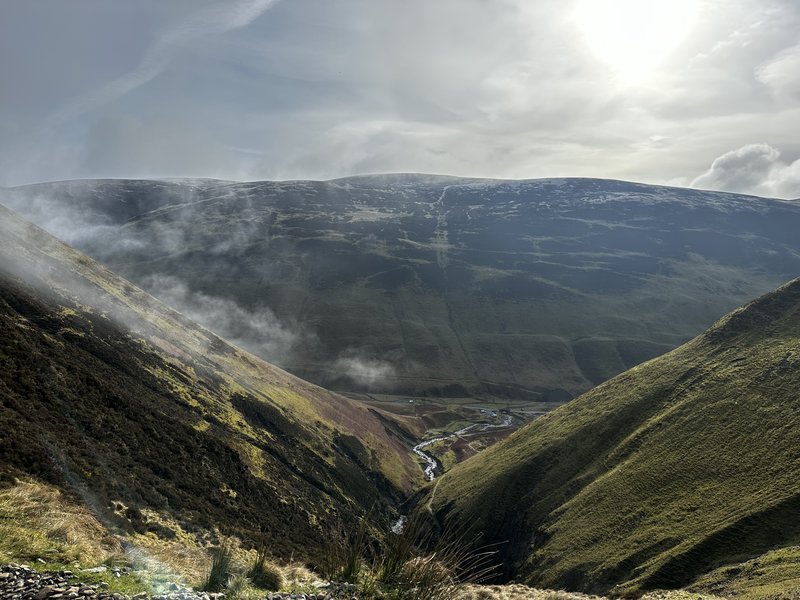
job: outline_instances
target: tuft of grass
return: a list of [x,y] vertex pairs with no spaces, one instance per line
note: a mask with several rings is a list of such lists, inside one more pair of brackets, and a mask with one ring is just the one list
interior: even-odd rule
[[230,574],[224,588],[225,596],[228,600],[246,600],[253,595],[254,590],[252,588],[250,580],[244,574]]
[[355,530],[344,537],[331,536],[328,556],[332,559],[324,574],[331,579],[341,579],[356,584],[363,598],[390,598],[394,600],[451,600],[463,583],[483,581],[494,575],[493,559],[495,552],[487,548],[474,550],[476,539],[464,533],[446,529],[442,533],[434,528],[431,521],[420,515],[413,515],[399,534],[389,533],[382,542],[369,538],[365,518]]
[[268,560],[268,556],[266,546],[262,545],[257,550],[255,559],[248,573],[250,579],[254,585],[262,589],[272,591],[279,591],[285,584],[285,578],[280,568],[275,564]]
[[230,544],[226,542],[211,550],[212,562],[207,576],[202,588],[204,591],[217,592],[221,591],[226,587],[231,575],[233,555],[233,550]]
[[323,560],[317,566],[322,575],[327,579],[357,583],[363,572],[367,537],[368,517],[362,517],[355,529],[348,528],[345,524],[339,521],[332,526],[326,539],[329,541],[323,556]]
[[495,573],[494,560],[496,553],[493,549],[479,546],[478,537],[471,535],[468,531],[455,529],[447,526],[441,531],[434,527],[429,519],[418,513],[410,517],[401,533],[389,536],[377,570],[379,581],[384,588],[390,590],[398,600],[413,600],[417,598],[425,598],[431,600],[451,600],[465,582],[479,583],[492,577]]

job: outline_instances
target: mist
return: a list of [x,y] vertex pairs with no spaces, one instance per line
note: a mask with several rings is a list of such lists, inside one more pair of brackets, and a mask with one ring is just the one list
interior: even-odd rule
[[290,325],[285,322],[281,322],[269,308],[264,307],[253,310],[247,309],[231,300],[197,291],[193,291],[183,282],[173,277],[162,275],[154,275],[143,283],[145,288],[161,301],[179,311],[185,316],[219,335],[227,341],[264,359],[279,366],[286,366],[290,360],[299,343],[309,344],[314,336],[306,332],[297,324]]

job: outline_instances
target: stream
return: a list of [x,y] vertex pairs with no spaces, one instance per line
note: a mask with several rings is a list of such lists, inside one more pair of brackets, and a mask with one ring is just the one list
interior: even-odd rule
[[[435,470],[438,464],[435,458],[424,451],[424,448],[436,442],[456,437],[471,432],[481,432],[491,429],[509,427],[513,421],[512,415],[503,415],[503,421],[499,424],[476,423],[459,430],[453,433],[433,438],[420,443],[412,448],[412,452],[424,460],[426,464],[424,471],[427,480],[432,482],[435,478]],[[403,530],[406,524],[407,516],[402,514],[397,521],[391,527],[391,531],[398,536]]]
[[513,423],[513,418],[510,414],[504,415],[501,424],[476,423],[468,426],[453,433],[437,437],[421,442],[412,448],[412,452],[421,458],[426,464],[424,471],[427,480],[432,482],[435,478],[435,470],[438,465],[437,460],[423,449],[428,446],[437,442],[453,438],[471,432],[481,432],[491,429],[508,427]]

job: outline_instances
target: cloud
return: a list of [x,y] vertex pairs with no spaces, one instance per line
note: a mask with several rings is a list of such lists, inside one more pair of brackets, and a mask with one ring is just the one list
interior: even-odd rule
[[648,85],[623,85],[586,42],[570,13],[575,2],[512,0],[341,0],[244,1],[186,0],[164,3],[138,3],[121,11],[114,2],[101,12],[91,0],[75,0],[51,18],[67,24],[42,35],[40,3],[16,3],[0,24],[0,35],[13,50],[0,66],[9,103],[0,130],[0,186],[71,178],[205,176],[242,180],[337,177],[362,172],[418,171],[502,177],[597,176],[660,182],[695,176],[720,149],[736,148],[755,139],[768,139],[787,153],[797,152],[797,112],[785,103],[798,96],[794,71],[800,8],[796,0],[697,0],[702,9],[693,28],[654,71]]
[[756,78],[770,89],[774,95],[781,98],[800,99],[800,43],[780,52],[758,66],[755,72]]
[[143,287],[158,299],[232,343],[270,362],[280,365],[285,365],[298,345],[308,336],[297,324],[290,325],[278,319],[268,307],[248,309],[228,299],[191,290],[184,282],[174,277],[156,275],[149,278]]
[[223,33],[246,26],[259,17],[279,0],[238,0],[221,4],[214,4],[194,14],[163,33],[145,54],[135,68],[100,87],[83,94],[64,105],[48,119],[47,128],[56,127],[80,115],[109,103],[125,95],[155,78],[168,66],[176,50],[190,41],[210,35]]
[[714,160],[709,170],[692,181],[691,186],[697,188],[751,194],[769,197],[786,198],[800,198],[800,159],[790,163],[780,160],[781,152],[767,143],[759,143],[746,145],[726,153]]
[[374,358],[364,357],[353,351],[337,359],[333,365],[333,369],[337,372],[337,378],[342,377],[350,380],[354,383],[367,388],[376,388],[387,389],[387,380],[395,375],[395,369],[390,363]]

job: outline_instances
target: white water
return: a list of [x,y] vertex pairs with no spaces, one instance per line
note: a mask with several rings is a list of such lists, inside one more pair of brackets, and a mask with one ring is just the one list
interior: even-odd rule
[[406,523],[407,517],[406,515],[401,515],[397,521],[391,526],[391,530],[394,534],[398,535],[402,532],[404,528]]

